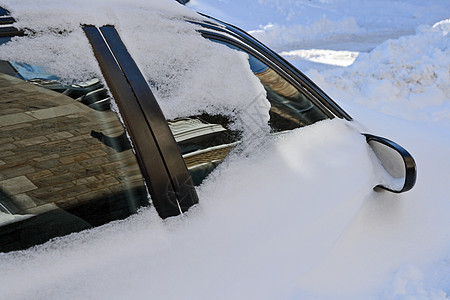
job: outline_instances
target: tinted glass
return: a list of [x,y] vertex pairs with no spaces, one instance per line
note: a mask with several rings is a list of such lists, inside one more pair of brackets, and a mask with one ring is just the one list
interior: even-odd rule
[[139,207],[148,203],[147,194],[139,166],[132,150],[125,131],[116,113],[109,109],[109,98],[106,91],[98,80],[75,86],[64,86],[52,79],[33,79],[28,82],[5,74],[0,74],[0,252],[26,248],[45,241],[56,236],[63,235],[106,223],[112,220],[124,218],[137,211]]
[[[230,152],[239,142],[239,133],[228,129],[228,121],[225,117],[204,115],[179,120],[169,121],[170,126],[185,160],[186,164],[195,184],[199,185]],[[308,125],[327,118],[327,116],[310,101],[308,97],[282,76],[253,55],[249,54],[249,64],[252,71],[263,85],[267,93],[267,98],[271,105],[269,113],[270,117],[269,124],[274,132],[290,130]],[[233,49],[244,51],[234,46],[222,41],[212,40],[224,44]]]
[[0,9],[0,16],[4,16],[9,15],[9,12],[3,8],[1,6]]
[[248,53],[248,59],[251,70],[260,81],[266,90],[268,99],[271,105],[270,112],[270,125],[275,132],[288,130],[312,124],[318,121],[329,118],[323,112],[310,101],[307,95],[292,84],[282,75],[253,55],[236,46],[226,42],[212,39],[212,41],[223,44],[233,49]]
[[270,125],[274,131],[283,131],[305,126],[327,118],[327,116],[310,101],[308,97],[278,73],[255,57],[249,54],[249,62],[251,70],[256,75],[263,85],[267,93],[267,98],[271,105],[270,112]]
[[199,116],[169,121],[169,126],[179,147],[189,172],[195,185],[199,185],[224,159],[239,142],[239,132],[227,129],[229,121],[224,117],[207,115],[206,114]]

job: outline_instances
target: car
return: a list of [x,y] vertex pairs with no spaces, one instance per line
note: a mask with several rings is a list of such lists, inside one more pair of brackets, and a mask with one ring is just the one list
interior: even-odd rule
[[[0,54],[24,57],[27,62],[8,59],[0,60],[0,251],[5,252],[28,248],[54,238],[105,224],[137,213],[141,207],[153,205],[161,218],[174,217],[184,213],[199,202],[196,188],[232,153],[240,152],[264,132],[273,137],[328,119],[341,119],[345,122],[352,122],[351,116],[304,74],[276,53],[241,29],[206,15],[187,13],[181,17],[153,15],[170,24],[159,32],[157,28],[151,28],[158,38],[168,40],[169,47],[159,50],[165,55],[164,59],[152,58],[150,50],[147,54],[151,62],[158,65],[153,77],[144,76],[140,69],[147,70],[153,66],[139,64],[143,57],[134,58],[128,47],[142,47],[140,43],[132,44],[125,36],[131,29],[115,25],[113,20],[108,25],[92,25],[80,20],[78,28],[55,28],[49,25],[47,29],[15,28],[15,19],[3,9]],[[362,133],[377,158],[374,162],[382,176],[379,182],[374,182],[374,189],[400,193],[410,190],[415,184],[417,174],[415,160],[404,148],[390,140],[370,134]],[[58,40],[73,35],[77,35],[77,42],[82,41],[85,52],[67,55],[74,63],[65,62],[61,67],[78,78],[67,78],[63,73],[51,74],[52,65],[64,60],[64,51],[55,47],[48,53],[22,48],[29,43],[38,43],[43,36]],[[171,93],[179,102],[166,101],[176,113],[165,115],[160,99]],[[205,87],[211,78],[210,88],[191,90],[191,81],[205,80]],[[213,61],[203,64],[196,52],[209,54]],[[175,47],[181,36],[187,38],[183,51]],[[194,74],[189,70],[194,65],[202,74]],[[90,63],[93,69],[87,71],[84,66]],[[225,98],[224,91],[234,93]],[[212,71],[215,63],[221,66]],[[174,37],[167,36],[171,29]],[[212,103],[208,98],[218,98]],[[214,52],[205,52],[205,47]]]

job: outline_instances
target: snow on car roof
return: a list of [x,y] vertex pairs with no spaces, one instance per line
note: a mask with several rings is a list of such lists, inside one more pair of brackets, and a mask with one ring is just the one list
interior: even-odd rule
[[114,25],[118,31],[127,48],[147,79],[167,118],[183,117],[203,113],[228,115],[241,130],[247,129],[250,135],[256,131],[262,130],[267,131],[268,111],[270,106],[265,97],[265,90],[249,68],[247,55],[206,40],[196,30],[197,26],[184,21],[184,18],[202,18],[201,16],[172,0],[134,1],[93,1],[80,0],[65,2],[48,0],[37,3],[31,1],[4,1],[4,5],[17,20],[16,27],[25,29],[29,36],[15,39],[11,42],[0,46],[0,59],[27,63],[40,66],[69,83],[83,81],[96,77],[103,78],[86,37],[81,28],[81,24],[104,25]]

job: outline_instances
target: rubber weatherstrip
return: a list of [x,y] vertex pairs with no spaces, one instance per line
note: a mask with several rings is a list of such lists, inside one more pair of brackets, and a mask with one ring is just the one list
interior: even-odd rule
[[[150,93],[151,97],[147,95],[145,99],[154,97],[137,67],[131,75],[127,76],[121,66],[136,65],[130,55],[127,62],[119,61],[125,59],[124,55],[115,56],[99,29],[94,26],[85,25],[83,28],[91,44],[105,79],[118,105],[134,146],[141,170],[149,188],[153,203],[159,214],[163,218],[180,214],[198,201],[198,197],[192,184],[187,194],[180,194],[186,189],[180,189],[170,173],[160,146],[155,138],[151,125],[141,106],[138,96],[142,97],[143,91]],[[109,42],[122,43],[118,35],[114,37],[109,36]],[[135,87],[136,83],[132,84],[133,79],[140,85],[143,81],[147,89],[140,87]],[[166,122],[170,138],[165,138],[169,141],[174,139]],[[189,181],[185,181],[181,184],[189,185]],[[127,52],[125,46],[122,44],[123,50]],[[181,154],[177,152],[181,159]],[[186,167],[183,160],[184,169]],[[143,79],[135,79],[140,77]]]

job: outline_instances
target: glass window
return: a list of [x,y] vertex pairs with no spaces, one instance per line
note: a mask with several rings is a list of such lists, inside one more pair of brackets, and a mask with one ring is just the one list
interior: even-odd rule
[[227,118],[222,116],[214,116],[203,114],[204,115],[189,118],[185,118],[168,121],[169,125],[185,161],[186,165],[195,185],[199,185],[225,158],[235,146],[239,143],[240,137],[239,132],[226,129],[229,122]]
[[116,113],[109,109],[109,98],[102,84],[96,79],[84,84],[65,86],[49,77],[30,78],[29,73],[37,69],[16,65],[19,69],[26,67],[28,81],[0,73],[0,252],[26,248],[46,241],[51,238],[104,224],[111,221],[124,218],[137,211],[140,206],[148,204],[148,197],[140,169],[127,137],[125,130]]
[[270,125],[274,131],[283,131],[305,126],[327,118],[327,116],[312,103],[307,97],[288,81],[271,68],[253,56],[249,54],[249,62],[252,72],[256,75],[263,85],[267,93],[267,98],[271,105],[270,112]]
[[270,125],[275,132],[290,130],[312,124],[318,121],[329,118],[323,112],[310,101],[306,95],[277,72],[259,59],[240,48],[227,42],[211,39],[212,41],[223,44],[233,49],[247,53],[249,57],[248,60],[252,71],[262,83],[267,93],[267,98],[271,105],[270,112]]
[[[228,118],[221,116],[212,116],[206,115],[169,121],[169,125],[178,144],[195,185],[199,185],[225,158],[240,141],[240,136],[239,132],[228,130]],[[269,124],[274,132],[290,130],[309,125],[328,117],[319,109],[301,92],[293,85],[275,71],[260,60],[249,54],[249,64],[252,71],[262,83],[267,93],[267,98],[271,105],[269,113],[270,117]],[[242,50],[225,42],[212,40],[226,45],[233,49]]]

